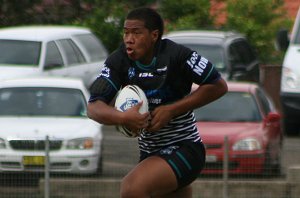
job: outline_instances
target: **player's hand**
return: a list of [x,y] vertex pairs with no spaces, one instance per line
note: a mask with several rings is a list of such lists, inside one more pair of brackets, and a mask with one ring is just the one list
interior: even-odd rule
[[172,118],[173,117],[172,112],[168,106],[167,105],[163,105],[154,109],[151,113],[151,120],[148,125],[147,130],[151,132],[154,132],[160,129],[166,125]]
[[139,109],[141,108],[142,104],[142,102],[139,102],[138,104],[129,109],[124,112],[124,116],[126,121],[124,124],[127,128],[136,133],[142,129],[146,128],[148,125],[148,121],[150,118],[150,114],[151,113],[147,112],[143,114],[139,113]]

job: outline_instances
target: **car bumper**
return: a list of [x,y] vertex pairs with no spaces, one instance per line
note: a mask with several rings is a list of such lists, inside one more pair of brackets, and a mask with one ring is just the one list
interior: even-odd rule
[[286,120],[290,122],[294,122],[298,123],[300,114],[300,93],[287,93],[281,92],[280,95],[282,110]]
[[[258,151],[260,152],[251,153],[247,153],[241,154],[243,153],[235,154],[230,154],[229,158],[228,167],[228,173],[231,174],[262,174],[264,170],[265,156],[264,152]],[[207,152],[205,168],[202,170],[201,174],[221,174],[224,172],[223,163],[223,154],[219,153],[218,154],[214,153],[211,153]]]
[[[84,152],[80,151],[74,152],[68,152],[50,153],[49,158],[50,165],[49,169],[51,173],[64,173],[81,174],[83,175],[96,173],[100,154],[94,151],[90,151]],[[0,172],[45,172],[45,152],[30,152],[16,153],[12,152],[3,154],[5,153],[0,154]]]

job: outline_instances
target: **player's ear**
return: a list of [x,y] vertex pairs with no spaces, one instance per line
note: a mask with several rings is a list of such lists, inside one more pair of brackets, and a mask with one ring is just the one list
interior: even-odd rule
[[159,30],[153,30],[151,33],[152,39],[154,43],[158,40],[159,34]]

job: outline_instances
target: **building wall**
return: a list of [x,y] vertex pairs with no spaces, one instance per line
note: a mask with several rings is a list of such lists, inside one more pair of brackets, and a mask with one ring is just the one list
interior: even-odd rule
[[[226,9],[226,5],[224,1],[216,0],[211,0],[211,13],[214,15],[218,16],[216,20],[216,24],[218,27],[218,25],[220,26],[226,22],[226,12],[223,11]],[[285,7],[287,10],[288,15],[292,20],[295,19],[296,15],[300,5],[300,0],[285,0]]]
[[295,18],[300,5],[300,0],[285,0],[285,6],[288,12],[288,15],[293,19]]

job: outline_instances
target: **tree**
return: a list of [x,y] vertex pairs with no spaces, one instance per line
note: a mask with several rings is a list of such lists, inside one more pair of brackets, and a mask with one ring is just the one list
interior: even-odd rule
[[34,12],[35,5],[41,3],[41,0],[25,0],[21,1],[17,0],[0,0],[0,27],[12,26],[17,25],[24,25],[31,24],[32,22],[32,18],[31,20],[30,13]]
[[166,22],[166,27],[167,31],[185,29],[191,29],[208,28],[212,26],[213,19],[210,13],[210,1],[204,0],[161,0],[159,4],[159,10],[162,14]]
[[283,54],[280,52],[275,50],[275,40],[277,31],[282,27],[291,27],[291,22],[286,15],[286,12],[283,6],[285,1],[281,0],[253,0],[249,1],[231,0],[227,0],[227,29],[232,29],[244,33],[257,50],[257,53],[262,63],[277,63],[281,62]]

